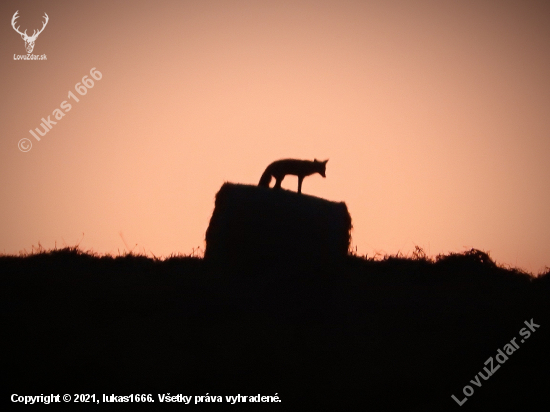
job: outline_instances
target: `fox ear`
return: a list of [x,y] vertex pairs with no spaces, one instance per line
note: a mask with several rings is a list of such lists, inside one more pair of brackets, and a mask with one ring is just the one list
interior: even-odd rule
[[326,165],[326,163],[327,163],[329,159],[326,160],[322,162],[322,163]]

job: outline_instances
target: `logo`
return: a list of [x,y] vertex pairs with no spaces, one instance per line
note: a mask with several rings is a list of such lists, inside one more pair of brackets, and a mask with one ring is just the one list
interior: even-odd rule
[[46,26],[49,20],[48,16],[45,12],[45,21],[42,28],[38,31],[34,30],[32,36],[27,36],[27,30],[24,32],[19,31],[19,26],[17,27],[15,26],[16,20],[19,16],[18,15],[18,11],[16,11],[12,19],[12,26],[15,31],[20,34],[22,38],[25,42],[25,47],[28,54],[32,53],[34,48],[36,39]]

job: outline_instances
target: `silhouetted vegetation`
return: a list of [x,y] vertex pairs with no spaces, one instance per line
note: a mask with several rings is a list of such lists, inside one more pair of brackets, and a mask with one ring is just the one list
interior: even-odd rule
[[8,394],[84,393],[109,394],[152,393],[198,395],[279,394],[283,410],[299,410],[312,405],[346,411],[352,406],[361,406],[361,410],[459,410],[451,394],[463,399],[462,390],[483,366],[485,361],[512,339],[530,318],[541,327],[478,389],[462,408],[466,410],[528,410],[541,400],[545,405],[549,376],[550,313],[548,299],[550,272],[537,277],[496,265],[486,253],[477,250],[429,259],[420,248],[410,258],[390,256],[380,260],[349,256],[341,262],[312,269],[305,267],[257,267],[221,270],[199,258],[174,257],[163,260],[134,255],[103,257],[68,248],[19,257],[0,256],[3,345],[2,365],[3,387]]

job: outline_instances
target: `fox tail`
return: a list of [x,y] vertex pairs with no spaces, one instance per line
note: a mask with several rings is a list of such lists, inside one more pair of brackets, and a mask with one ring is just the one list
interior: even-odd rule
[[270,182],[272,177],[270,172],[267,169],[262,175],[259,182],[258,186],[269,187]]

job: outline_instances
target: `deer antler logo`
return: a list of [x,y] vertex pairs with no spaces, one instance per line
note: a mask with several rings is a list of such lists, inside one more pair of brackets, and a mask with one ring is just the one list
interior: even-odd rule
[[43,31],[47,24],[49,19],[48,15],[45,12],[45,16],[42,16],[47,20],[43,23],[43,27],[37,32],[35,29],[32,36],[28,36],[26,33],[27,30],[23,33],[19,31],[19,26],[16,28],[15,26],[16,20],[19,16],[18,15],[18,11],[16,11],[12,19],[12,26],[16,32],[20,34],[22,38],[25,42],[25,46],[28,54],[32,53],[35,43],[37,36]]

